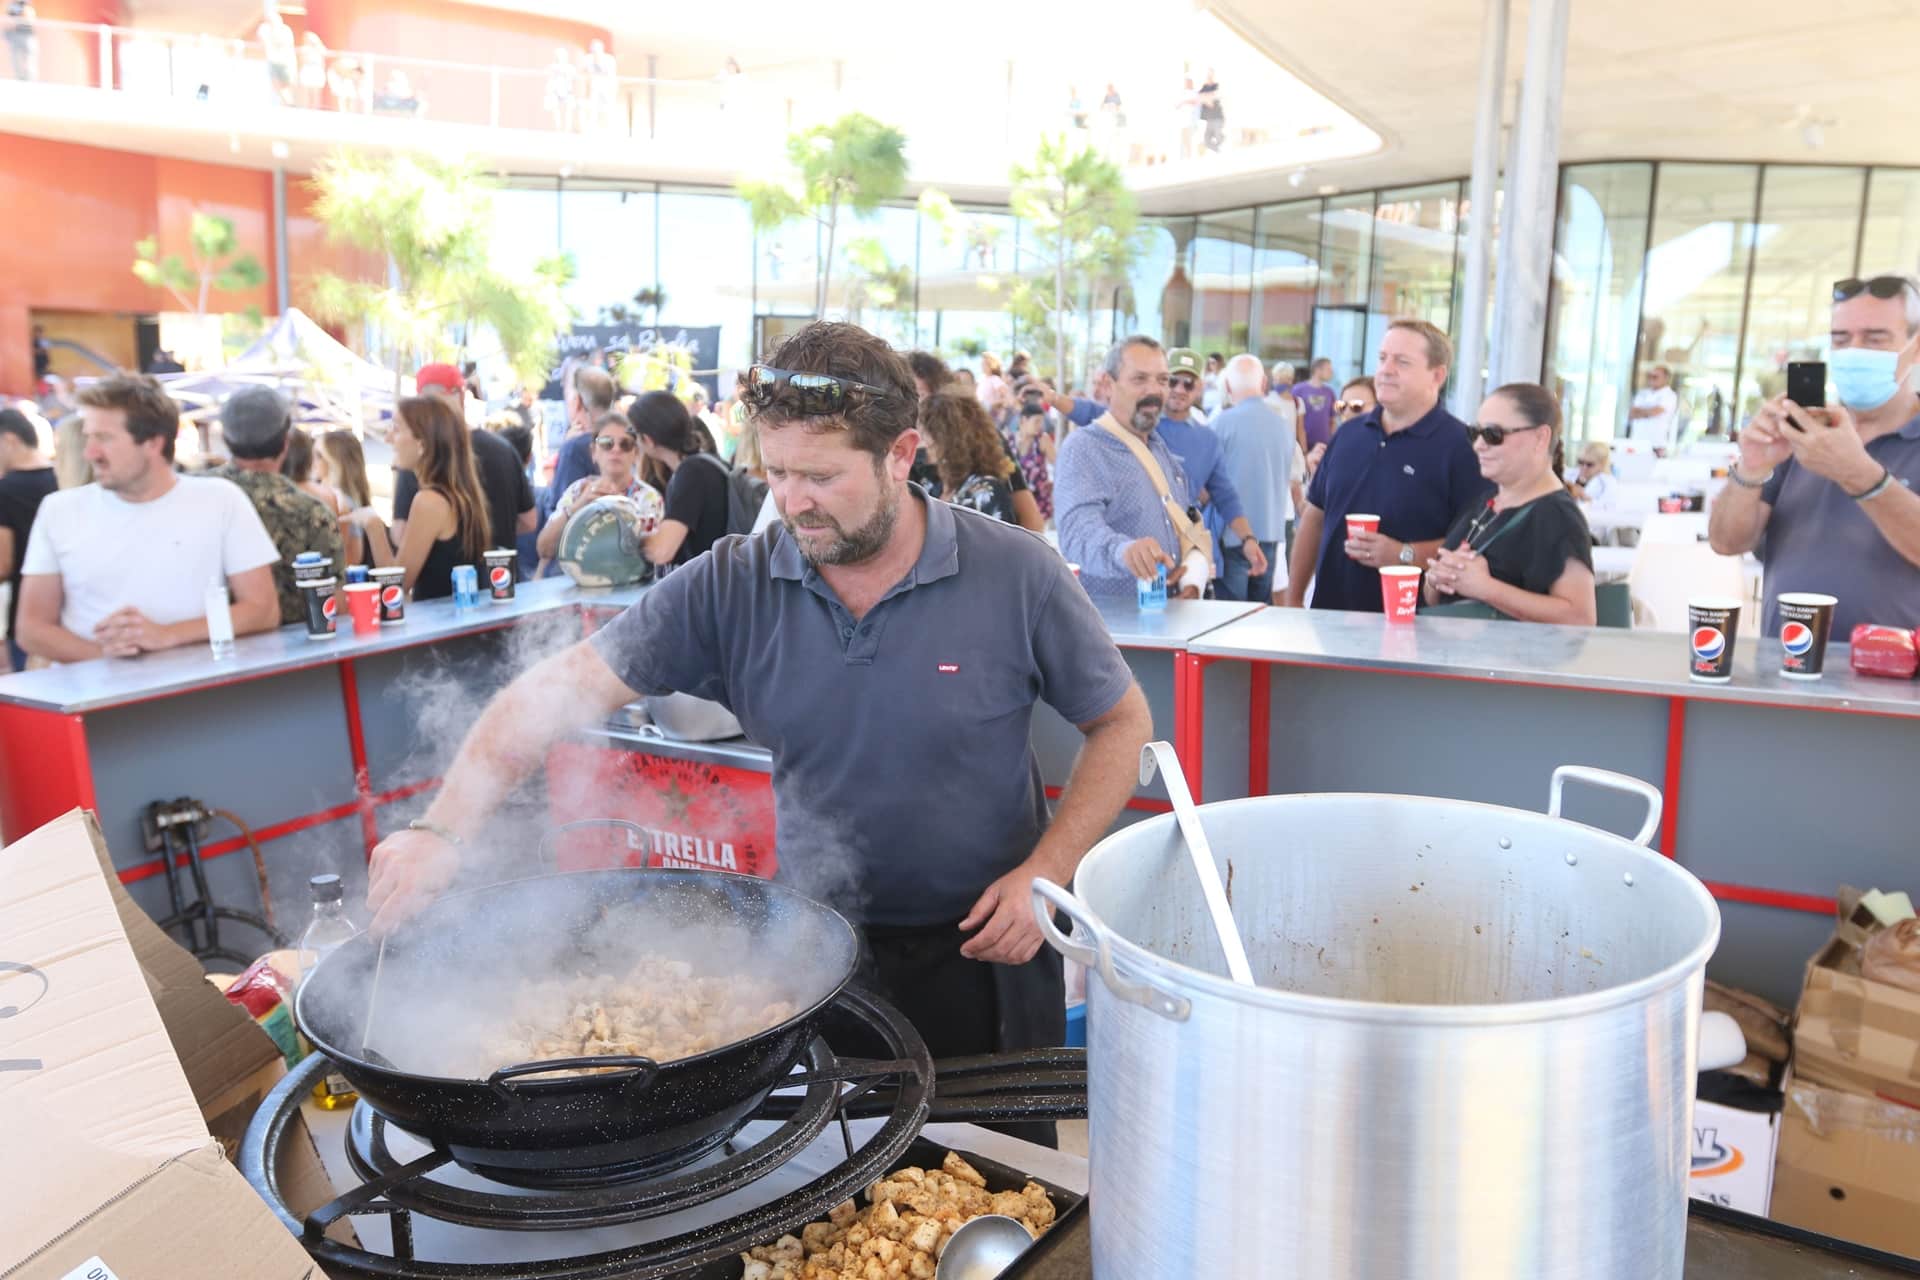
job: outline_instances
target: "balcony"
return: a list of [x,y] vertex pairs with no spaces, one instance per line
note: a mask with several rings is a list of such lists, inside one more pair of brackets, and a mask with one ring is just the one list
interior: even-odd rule
[[793,130],[863,109],[906,133],[915,184],[938,185],[959,199],[1004,201],[1010,164],[1028,157],[1041,134],[1071,129],[1120,163],[1147,210],[1161,213],[1215,205],[1250,185],[1269,195],[1284,181],[1380,150],[1379,135],[1204,14],[1194,20],[1212,24],[1226,118],[1210,148],[1191,90],[1144,73],[1135,79],[1167,89],[1150,108],[1136,100],[1106,101],[1105,85],[1068,86],[1051,62],[844,60],[810,57],[692,80],[635,76],[588,69],[584,50],[545,68],[482,65],[361,51],[301,49],[277,67],[259,42],[151,30],[40,20],[32,78],[0,80],[0,130],[223,163],[302,170],[336,145],[475,154],[502,172],[725,185],[779,167],[785,137]]

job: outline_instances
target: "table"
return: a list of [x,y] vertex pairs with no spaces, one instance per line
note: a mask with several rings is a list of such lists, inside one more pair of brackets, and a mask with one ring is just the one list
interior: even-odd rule
[[[1410,626],[1390,627],[1377,615],[1269,608],[1192,640],[1185,661],[1204,687],[1229,675],[1249,698],[1230,726],[1216,726],[1217,700],[1199,701],[1208,756],[1245,737],[1245,773],[1224,789],[1207,773],[1205,799],[1294,792],[1357,791],[1441,795],[1535,811],[1543,810],[1551,771],[1564,762],[1589,764],[1640,777],[1661,788],[1667,801],[1655,847],[1699,875],[1720,900],[1725,928],[1709,974],[1790,1007],[1795,1001],[1806,960],[1829,934],[1837,884],[1907,886],[1913,884],[1912,827],[1898,799],[1912,789],[1910,761],[1920,757],[1920,685],[1853,675],[1844,645],[1829,650],[1826,679],[1804,683],[1779,676],[1777,646],[1743,637],[1737,646],[1733,682],[1714,686],[1687,679],[1685,638],[1669,634],[1423,617]],[[1606,830],[1632,830],[1635,806],[1613,797],[1569,793],[1568,815]]]

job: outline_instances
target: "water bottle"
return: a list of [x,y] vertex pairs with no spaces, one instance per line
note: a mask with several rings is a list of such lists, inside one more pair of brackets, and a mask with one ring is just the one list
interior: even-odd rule
[[[311,877],[309,883],[312,896],[312,917],[300,940],[298,954],[302,981],[332,951],[361,932],[345,913],[344,892],[339,875],[322,874]],[[329,1071],[313,1089],[315,1102],[325,1109],[332,1110],[352,1103],[356,1096],[352,1085],[336,1071]]]
[[469,564],[453,566],[452,573],[453,602],[457,610],[478,608],[480,602],[478,573],[475,566]]
[[1137,579],[1138,607],[1142,610],[1165,610],[1167,603],[1167,590],[1166,569],[1164,565],[1156,565],[1154,578],[1150,581]]
[[207,586],[204,595],[204,609],[211,655],[216,661],[231,658],[235,651],[235,638],[227,587],[223,581],[216,579]]

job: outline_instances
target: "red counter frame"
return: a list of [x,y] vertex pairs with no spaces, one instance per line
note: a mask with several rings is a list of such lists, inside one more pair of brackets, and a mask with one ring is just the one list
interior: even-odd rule
[[[1248,795],[1268,795],[1270,789],[1271,667],[1281,665],[1378,673],[1378,668],[1332,663],[1291,663],[1182,652],[1180,676],[1176,680],[1177,746],[1196,802],[1201,801],[1201,752],[1205,728],[1205,670],[1215,662],[1245,662],[1250,666]],[[1681,696],[1620,692],[1612,696],[1661,697],[1667,704],[1667,733],[1662,785],[1664,803],[1660,829],[1660,853],[1675,857],[1687,706],[1694,700]],[[1720,900],[1830,916],[1836,911],[1835,899],[1773,888],[1716,881],[1702,882]],[[1409,671],[1394,673],[1424,678],[1526,686],[1536,682]],[[1871,712],[1841,712],[1845,714],[1876,714]]]

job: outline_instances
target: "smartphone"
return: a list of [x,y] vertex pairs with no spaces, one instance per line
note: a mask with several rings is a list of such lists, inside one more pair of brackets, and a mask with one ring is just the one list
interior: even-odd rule
[[1825,408],[1826,402],[1827,364],[1822,361],[1794,361],[1787,364],[1786,398],[1804,408]]

